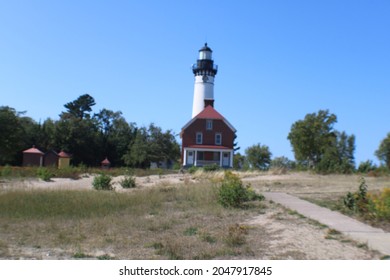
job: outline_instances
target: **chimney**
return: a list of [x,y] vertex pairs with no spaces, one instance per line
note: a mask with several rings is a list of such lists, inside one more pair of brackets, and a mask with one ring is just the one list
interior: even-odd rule
[[214,107],[214,99],[205,99],[204,102],[204,108],[205,108],[210,105],[212,107]]

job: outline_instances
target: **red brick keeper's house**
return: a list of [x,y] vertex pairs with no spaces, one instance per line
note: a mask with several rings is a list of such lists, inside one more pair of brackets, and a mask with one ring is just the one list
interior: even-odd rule
[[188,122],[182,129],[180,135],[182,139],[182,165],[185,167],[210,165],[215,164],[224,168],[232,168],[233,164],[234,142],[236,130],[222,115],[213,108],[213,102],[206,104],[206,108]]

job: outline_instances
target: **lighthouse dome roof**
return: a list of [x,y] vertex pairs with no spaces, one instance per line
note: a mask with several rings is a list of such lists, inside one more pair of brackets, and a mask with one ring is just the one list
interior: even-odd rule
[[199,51],[199,52],[206,51],[212,52],[212,51],[208,46],[206,42],[205,44]]

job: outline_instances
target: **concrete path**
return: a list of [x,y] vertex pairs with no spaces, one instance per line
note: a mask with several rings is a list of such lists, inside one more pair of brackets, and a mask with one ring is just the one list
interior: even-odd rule
[[294,210],[308,218],[315,220],[350,237],[354,240],[365,243],[372,249],[376,250],[385,255],[390,255],[390,233],[386,233],[381,229],[375,228],[360,222],[334,211],[327,209],[285,193],[269,192],[263,192],[262,194],[268,199],[280,204],[292,210]]

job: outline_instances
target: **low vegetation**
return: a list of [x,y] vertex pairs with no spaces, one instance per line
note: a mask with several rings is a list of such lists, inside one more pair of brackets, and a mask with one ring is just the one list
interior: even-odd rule
[[95,176],[93,181],[92,184],[94,189],[97,190],[113,190],[112,182],[112,177],[106,174],[101,174],[97,176]]
[[234,208],[242,207],[245,202],[257,200],[263,200],[264,198],[262,195],[258,194],[248,185],[244,186],[243,182],[240,180],[239,176],[229,171],[226,170],[224,178],[221,185],[218,190],[218,201],[222,206],[227,207],[236,207]]
[[[241,224],[244,220],[259,214],[265,206],[259,202],[253,202],[252,207],[239,209],[225,208],[218,203],[217,186],[212,183],[182,185],[177,187],[169,185],[145,189],[138,188],[131,192],[117,192],[54,190],[9,191],[0,193],[0,218],[1,238],[0,250],[4,249],[0,255],[4,258],[14,258],[11,248],[15,245],[34,251],[34,257],[40,254],[44,257],[54,251],[61,258],[99,258],[103,256],[107,259],[180,259],[247,258],[254,256],[252,246],[261,247],[264,242],[263,237],[256,234],[259,229],[249,228]],[[17,253],[16,257],[29,258],[28,254]]]
[[368,193],[368,187],[363,177],[359,186],[359,190],[354,193],[349,192],[344,199],[344,204],[348,209],[352,211],[356,214],[368,220],[379,221],[385,221],[390,222],[390,188],[386,188],[379,192]]

